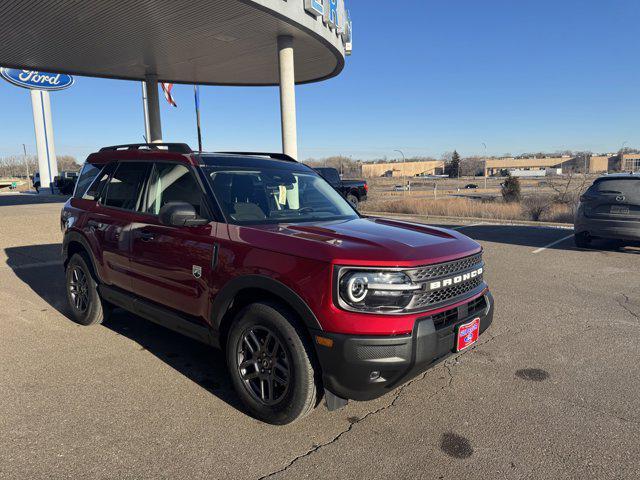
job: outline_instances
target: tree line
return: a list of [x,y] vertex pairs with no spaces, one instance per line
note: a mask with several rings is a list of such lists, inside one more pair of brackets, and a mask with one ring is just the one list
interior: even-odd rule
[[[32,155],[14,155],[10,156],[0,157],[0,177],[7,178],[26,178],[28,172],[31,177],[39,170],[38,160],[36,156]],[[57,156],[58,172],[67,171],[78,171],[80,168],[80,164],[78,164],[75,157],[67,155]]]

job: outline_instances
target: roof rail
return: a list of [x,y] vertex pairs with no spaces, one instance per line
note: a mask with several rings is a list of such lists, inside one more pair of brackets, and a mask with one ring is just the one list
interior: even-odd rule
[[[134,144],[127,144],[110,146],[101,148],[99,152],[122,150],[142,150],[146,149],[153,150],[165,150],[169,152],[181,153],[186,154],[193,153],[192,149],[186,143],[138,143]],[[164,147],[166,148],[159,148]]]
[[283,153],[278,153],[256,152],[239,152],[227,151],[225,152],[216,152],[214,153],[227,154],[238,155],[255,156],[259,156],[268,157],[274,159],[293,162],[297,162],[295,159],[288,155]]

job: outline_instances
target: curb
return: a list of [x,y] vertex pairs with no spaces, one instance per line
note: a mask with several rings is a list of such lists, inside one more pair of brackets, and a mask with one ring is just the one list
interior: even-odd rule
[[573,229],[573,225],[567,223],[541,222],[518,220],[507,220],[487,218],[477,217],[462,217],[440,216],[430,215],[410,214],[383,212],[374,212],[364,211],[363,214],[379,217],[418,218],[432,220],[464,222],[469,223],[469,222],[502,225],[511,225],[530,226],[565,229]]

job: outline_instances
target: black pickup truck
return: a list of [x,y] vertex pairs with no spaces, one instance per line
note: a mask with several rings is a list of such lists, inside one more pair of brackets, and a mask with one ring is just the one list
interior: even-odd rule
[[339,172],[335,168],[323,167],[315,168],[315,170],[326,180],[350,202],[355,207],[357,207],[359,202],[367,200],[368,187],[367,182],[363,180],[344,180],[340,178]]

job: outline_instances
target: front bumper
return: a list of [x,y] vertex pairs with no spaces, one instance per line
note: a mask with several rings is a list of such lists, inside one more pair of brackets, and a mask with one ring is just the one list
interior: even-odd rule
[[477,317],[480,317],[480,335],[492,324],[494,307],[492,296],[487,290],[484,295],[468,303],[434,316],[427,316],[416,320],[412,334],[393,336],[362,336],[335,334],[312,330],[312,334],[332,340],[334,344],[330,347],[316,343],[316,348],[322,372],[324,387],[332,393],[342,398],[362,401],[375,399],[430,368],[454,352],[457,327]]

